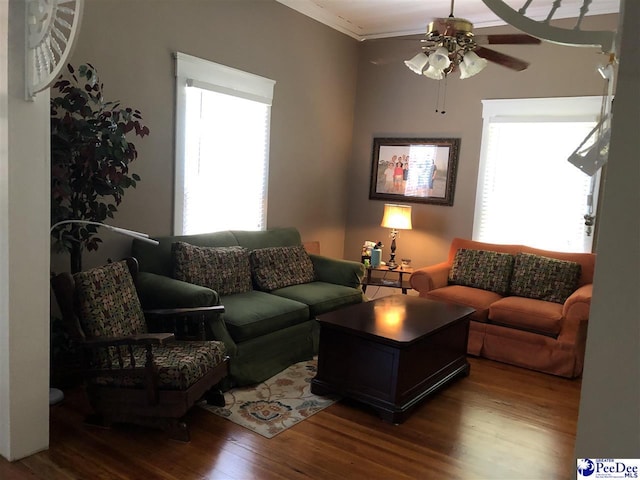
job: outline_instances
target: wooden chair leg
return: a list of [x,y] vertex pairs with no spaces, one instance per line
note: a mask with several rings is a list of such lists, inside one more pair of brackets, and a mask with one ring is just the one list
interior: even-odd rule
[[190,432],[188,427],[186,423],[179,420],[171,421],[166,430],[172,440],[174,440],[187,443],[190,442]]
[[204,397],[208,405],[220,407],[225,407],[225,402],[224,395],[219,388],[213,387],[206,392]]
[[109,418],[103,415],[98,413],[93,413],[95,414],[90,414],[85,417],[84,423],[91,426],[108,429],[111,428],[112,422]]

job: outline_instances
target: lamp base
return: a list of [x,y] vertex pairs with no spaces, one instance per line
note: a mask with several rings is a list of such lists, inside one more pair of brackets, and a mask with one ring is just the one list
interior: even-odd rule
[[[386,265],[389,270],[393,270],[399,267],[399,266],[395,261],[395,254],[396,253],[392,252],[389,260],[386,264]],[[392,249],[394,249],[394,246],[392,246]]]
[[397,233],[398,233],[396,229],[392,229],[391,236],[392,240],[391,247],[390,259],[389,260],[386,264],[389,270],[393,270],[397,268],[398,268],[398,264],[395,262],[396,240]]

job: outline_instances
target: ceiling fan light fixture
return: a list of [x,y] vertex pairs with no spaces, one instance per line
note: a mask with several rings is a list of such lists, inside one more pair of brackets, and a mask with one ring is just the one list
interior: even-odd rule
[[451,59],[449,57],[449,52],[447,48],[443,46],[440,46],[430,55],[429,60],[429,64],[435,68],[440,70],[444,70],[449,67],[451,63]]
[[[472,22],[454,15],[454,6],[455,0],[451,0],[451,9],[448,17],[436,18],[428,24],[424,38],[420,39],[422,52],[411,59],[404,62],[414,73],[421,73],[427,77],[438,80],[445,78],[456,69],[460,69],[460,78],[464,79],[472,77],[482,71],[490,61],[515,71],[521,71],[527,68],[530,64],[519,59],[483,46],[489,44],[537,45],[541,43],[540,39],[527,34],[489,34],[478,37],[474,35]],[[598,69],[605,78],[609,73],[602,67]],[[429,58],[425,64],[424,55]],[[592,0],[584,0],[586,4]],[[533,0],[527,0],[527,5]],[[556,0],[554,4],[562,1]],[[486,3],[490,0],[482,0]]]
[[464,64],[466,75],[464,78],[468,78],[475,75],[483,70],[487,66],[488,62],[487,60],[479,56],[472,51],[467,51],[463,57],[463,61],[460,65],[462,72],[462,65]]
[[409,60],[404,61],[405,64],[410,70],[419,75],[423,73],[423,71],[429,60],[429,57],[425,53],[421,52]]
[[436,68],[434,65],[430,64],[428,68],[423,72],[423,75],[429,78],[436,80],[440,80],[444,78],[444,73],[443,69]]

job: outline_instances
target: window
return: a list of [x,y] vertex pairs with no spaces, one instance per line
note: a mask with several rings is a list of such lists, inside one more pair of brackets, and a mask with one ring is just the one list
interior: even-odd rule
[[232,229],[243,230],[262,230],[266,228],[266,211],[270,118],[270,110],[275,81],[177,52],[176,57],[177,96],[176,143],[176,173],[174,215],[174,231],[177,235],[202,233]]
[[591,178],[566,160],[590,132],[597,122],[601,104],[601,97],[575,97],[569,98],[499,100],[483,100],[483,134],[473,234],[474,240],[492,243],[523,244],[544,249],[576,252],[591,251],[592,236],[587,234],[584,215],[590,212],[590,205],[595,206],[594,194],[597,190],[599,173]]

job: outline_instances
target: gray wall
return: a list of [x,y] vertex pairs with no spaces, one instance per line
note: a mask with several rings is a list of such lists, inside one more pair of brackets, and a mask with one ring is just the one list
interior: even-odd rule
[[[172,52],[179,51],[276,80],[272,110],[268,210],[267,227],[296,226],[305,240],[320,240],[323,254],[339,257],[343,256],[347,167],[350,154],[357,69],[357,42],[350,38],[271,0],[87,0],[79,38],[71,63],[76,64],[90,62],[97,68],[103,82],[107,99],[140,109],[151,132],[149,137],[134,140],[140,155],[131,168],[143,178],[137,188],[128,190],[112,224],[157,235],[172,234],[173,197],[175,81]],[[85,267],[102,263],[108,257],[118,258],[128,252],[129,239],[103,231],[101,235],[105,242],[96,253],[84,252]],[[57,255],[54,262],[54,270],[68,269],[68,256]],[[211,207],[212,214],[229,205]]]
[[[371,169],[372,142],[374,137],[408,137],[427,138],[456,137],[462,139],[453,206],[413,204],[413,230],[401,232],[398,238],[398,256],[412,258],[414,267],[432,264],[445,259],[451,239],[456,236],[471,238],[472,230],[482,129],[482,99],[602,95],[603,82],[595,67],[608,60],[598,49],[569,47],[546,43],[536,46],[490,46],[495,49],[530,62],[530,67],[521,73],[490,63],[484,71],[469,79],[461,80],[455,76],[446,83],[446,114],[435,113],[439,82],[414,74],[403,65],[402,60],[410,58],[417,52],[416,46],[406,40],[388,39],[363,43],[360,57],[352,156],[350,166],[349,212],[346,227],[345,256],[357,259],[363,240],[382,240],[388,251],[389,231],[380,227],[384,201],[369,199],[369,176]],[[584,28],[614,30],[617,26],[617,15],[586,18]],[[476,34],[516,32],[510,27],[477,29]],[[384,61],[382,65],[371,64],[371,59]],[[544,183],[539,193],[544,196]]]

